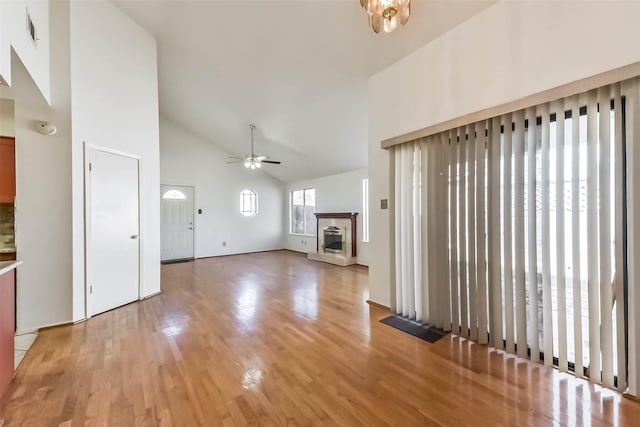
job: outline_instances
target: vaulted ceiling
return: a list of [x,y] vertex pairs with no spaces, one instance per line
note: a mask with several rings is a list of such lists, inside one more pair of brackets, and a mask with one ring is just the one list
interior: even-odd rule
[[[411,17],[407,25],[390,34],[375,34],[368,28],[366,15],[358,0],[234,1],[145,1],[115,0],[117,6],[156,37],[158,44],[160,109],[161,113],[232,154],[243,155],[249,152],[249,122],[256,125],[256,152],[282,161],[282,165],[264,165],[267,172],[287,183],[367,167],[367,78],[488,7],[494,1],[425,1],[413,0]],[[220,164],[211,167],[243,167]]]

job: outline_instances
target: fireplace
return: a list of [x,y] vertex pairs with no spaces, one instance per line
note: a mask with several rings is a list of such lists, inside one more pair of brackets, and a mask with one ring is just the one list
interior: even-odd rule
[[339,253],[343,253],[344,249],[344,238],[345,234],[342,228],[334,226],[328,226],[323,228],[324,252]]
[[330,213],[314,213],[317,219],[317,227],[316,252],[308,252],[308,258],[312,260],[320,261],[342,266],[351,265],[357,263],[357,224],[356,222],[357,212],[332,212]]

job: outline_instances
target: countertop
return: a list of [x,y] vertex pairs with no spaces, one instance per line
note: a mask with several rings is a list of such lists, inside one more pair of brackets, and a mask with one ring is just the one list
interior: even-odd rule
[[18,267],[21,263],[22,265],[22,261],[2,261],[4,262],[0,262],[0,275],[1,275]]

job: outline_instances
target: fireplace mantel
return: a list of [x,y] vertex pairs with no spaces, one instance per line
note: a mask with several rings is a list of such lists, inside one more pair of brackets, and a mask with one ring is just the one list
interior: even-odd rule
[[[313,213],[316,217],[317,225],[316,230],[319,230],[319,219],[351,219],[351,232],[352,256],[356,258],[357,237],[356,233],[357,229],[357,223],[356,218],[358,214],[357,212],[333,212],[329,213]],[[317,244],[316,251],[320,250],[319,249],[319,239],[317,239]]]

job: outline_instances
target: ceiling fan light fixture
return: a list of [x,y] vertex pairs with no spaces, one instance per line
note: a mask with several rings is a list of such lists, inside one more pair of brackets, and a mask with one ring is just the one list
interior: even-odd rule
[[259,160],[255,159],[248,159],[244,164],[245,168],[247,168],[253,170],[261,168],[261,163]]

